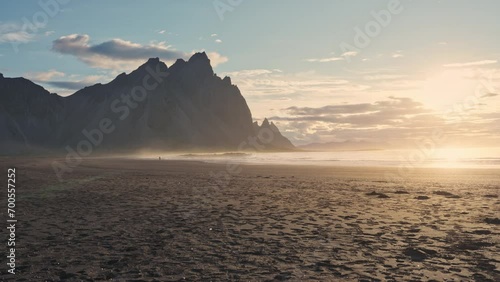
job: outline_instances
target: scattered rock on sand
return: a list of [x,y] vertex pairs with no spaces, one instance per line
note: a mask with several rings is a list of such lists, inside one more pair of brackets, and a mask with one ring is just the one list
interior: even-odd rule
[[417,233],[421,231],[421,229],[419,228],[412,228],[408,230],[408,232],[413,233]]
[[493,224],[498,225],[500,224],[500,218],[485,218],[484,221],[485,222],[489,224]]
[[426,200],[431,199],[427,196],[419,196],[414,199],[421,200]]
[[401,190],[398,190],[393,193],[395,194],[409,194],[409,192]]
[[460,242],[453,247],[460,250],[478,250],[485,247],[490,247],[496,245],[493,243],[483,241],[473,240],[468,240]]
[[452,194],[452,193],[445,191],[436,191],[432,193],[436,194],[434,195],[439,195],[444,196],[448,198],[460,198],[460,196]]
[[391,198],[385,194],[373,191],[369,193],[366,193],[367,196],[378,196],[378,198]]
[[484,197],[489,198],[498,198],[498,195],[490,194],[486,194],[488,195],[484,195]]
[[418,248],[417,248],[410,247],[405,249],[404,254],[409,257],[410,257],[411,260],[416,261],[422,261],[428,258],[429,257],[437,254],[437,251],[431,250],[430,249]]
[[290,272],[281,272],[281,273],[275,276],[274,279],[278,281],[283,281],[288,280],[292,278],[292,273]]
[[476,230],[472,231],[473,234],[482,235],[486,235],[491,234],[491,231],[487,230]]

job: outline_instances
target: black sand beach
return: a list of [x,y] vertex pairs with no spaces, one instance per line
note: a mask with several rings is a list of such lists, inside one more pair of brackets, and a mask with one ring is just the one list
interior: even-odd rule
[[[278,166],[244,166],[224,185],[212,175],[227,169],[225,165],[191,162],[121,159],[87,159],[61,182],[55,177],[48,158],[1,158],[0,162],[4,168],[17,167],[17,226],[16,281],[25,281],[256,281],[500,281],[500,198],[500,172],[493,170],[462,170],[438,169],[416,170],[404,184],[387,182],[383,174],[392,169],[372,168]],[[12,278],[2,270],[2,280]]]

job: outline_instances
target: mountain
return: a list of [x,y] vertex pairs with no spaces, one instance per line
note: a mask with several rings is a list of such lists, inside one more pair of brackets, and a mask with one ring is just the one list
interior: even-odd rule
[[375,150],[382,150],[390,148],[391,146],[390,144],[382,142],[356,141],[352,140],[346,140],[348,141],[338,142],[316,143],[312,143],[305,145],[297,147],[303,150],[316,151],[342,151]]
[[273,122],[269,123],[268,119],[266,117],[260,126],[255,121],[253,125],[254,132],[256,132],[257,136],[260,137],[261,142],[268,146],[272,150],[294,150],[295,146],[285,137],[281,133],[277,127]]
[[[157,58],[152,58],[129,74],[123,73],[107,84],[98,84],[84,88],[67,97],[63,97],[50,93],[40,86],[24,78],[5,78],[0,73],[0,153],[6,154],[18,152],[69,149],[83,151],[126,152],[143,149],[172,150],[183,149],[251,149],[251,146],[266,150],[287,150],[295,148],[279,131],[275,125],[265,120],[261,126],[253,122],[251,112],[244,98],[237,87],[233,85],[229,77],[221,78],[214,73],[207,56],[204,52],[195,54],[187,61],[179,59],[169,68]],[[271,139],[265,139],[269,132],[273,132]],[[249,142],[257,137],[258,143]]]

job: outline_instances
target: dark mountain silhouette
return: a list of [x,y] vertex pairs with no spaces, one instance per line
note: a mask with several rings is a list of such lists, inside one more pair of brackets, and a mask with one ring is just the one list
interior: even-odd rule
[[272,150],[287,150],[295,148],[279,131],[275,125],[265,120],[261,126],[252,122],[252,115],[244,98],[228,76],[222,79],[214,73],[207,56],[204,52],[195,54],[187,61],[179,59],[169,68],[157,58],[151,59],[130,74],[123,73],[107,84],[98,84],[82,89],[67,97],[63,97],[50,93],[40,86],[24,78],[5,78],[0,73],[0,152],[5,154],[18,152],[72,148],[92,144],[93,149],[110,152],[121,151],[129,151],[146,148],[163,150],[190,149],[255,149],[247,145],[249,138],[258,137],[259,149]]

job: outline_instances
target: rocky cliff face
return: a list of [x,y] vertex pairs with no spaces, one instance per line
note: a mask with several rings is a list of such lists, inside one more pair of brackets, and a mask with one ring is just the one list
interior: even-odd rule
[[[236,149],[247,139],[258,134],[261,127],[253,125],[251,112],[239,90],[228,77],[222,79],[214,74],[208,58],[205,53],[197,53],[187,61],[179,59],[169,68],[158,59],[151,59],[130,74],[121,74],[107,84],[97,84],[80,90],[68,97],[60,97],[23,78],[5,78],[0,76],[0,136],[1,153],[7,154],[17,151],[48,149],[63,149],[68,146],[74,148],[91,144],[95,150],[112,152],[117,151],[127,151],[146,148],[166,150],[183,149]],[[262,126],[277,132],[269,143],[264,145],[266,149],[289,149],[293,147],[274,125],[266,120]]]

